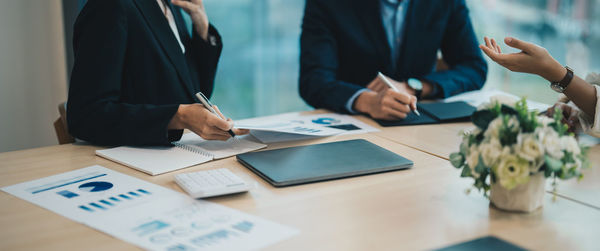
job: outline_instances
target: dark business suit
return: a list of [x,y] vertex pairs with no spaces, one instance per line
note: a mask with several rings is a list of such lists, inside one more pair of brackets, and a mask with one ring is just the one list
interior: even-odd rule
[[186,49],[184,54],[164,15],[155,0],[90,0],[80,13],[74,27],[74,45],[75,61],[70,83],[67,113],[69,131],[73,136],[96,144],[107,145],[162,145],[178,139],[181,135],[181,130],[167,131],[168,123],[177,111],[179,104],[195,103],[194,94],[200,90],[208,96],[212,93],[215,74],[222,47],[220,37],[212,25],[208,33],[214,37],[212,45],[195,34],[190,38],[178,7],[170,6],[178,28],[180,37]]
[[[325,108],[338,112],[348,112],[345,106],[350,97],[363,88],[376,77],[378,71],[400,81],[410,78],[417,78],[437,85],[438,92],[434,98],[446,97],[460,93],[481,88],[486,80],[487,66],[479,50],[464,0],[410,0],[404,22],[404,33],[396,68],[392,68],[390,46],[386,37],[381,17],[379,0],[307,0],[302,27],[301,44],[300,94],[307,103],[316,108]],[[441,49],[445,61],[450,67],[448,71],[434,72],[438,49]]]

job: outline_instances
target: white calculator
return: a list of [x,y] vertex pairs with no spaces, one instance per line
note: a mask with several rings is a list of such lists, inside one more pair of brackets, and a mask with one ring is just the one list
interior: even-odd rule
[[250,187],[245,181],[226,168],[178,174],[174,177],[177,184],[191,196],[194,198],[203,198],[223,195],[235,193],[247,192]]

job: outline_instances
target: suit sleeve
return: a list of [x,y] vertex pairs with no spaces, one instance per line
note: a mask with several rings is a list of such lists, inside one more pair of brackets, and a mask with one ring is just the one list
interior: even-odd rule
[[211,23],[209,26],[208,41],[204,40],[194,32],[192,39],[192,47],[194,59],[197,63],[197,67],[198,79],[204,88],[203,93],[209,97],[211,96],[213,90],[215,77],[219,60],[223,46],[222,40],[220,35],[214,26]]
[[468,91],[481,89],[486,79],[487,69],[487,65],[478,46],[477,40],[469,17],[469,12],[464,0],[457,0],[450,16],[447,27],[444,33],[441,49],[444,58],[450,69],[446,71],[433,72],[423,77],[424,80],[437,85],[440,89],[436,95],[437,99],[447,97]]
[[164,145],[169,144],[169,140],[177,137],[181,132],[168,130],[167,126],[171,119],[178,109],[179,104],[167,105],[135,104],[124,103],[120,99],[122,88],[122,79],[126,57],[127,37],[127,19],[123,1],[117,0],[90,0],[82,11],[75,25],[74,40],[75,62],[71,77],[67,111],[67,120],[70,133],[77,138],[101,145]]
[[338,68],[338,60],[336,39],[333,33],[333,26],[328,19],[328,15],[326,11],[319,1],[315,0],[307,0],[302,24],[300,66],[300,72],[299,89],[301,97],[310,105],[316,108],[325,108],[336,112],[345,113],[349,112],[346,108],[346,104],[351,97],[363,88],[358,85],[342,81],[336,80],[336,72]]

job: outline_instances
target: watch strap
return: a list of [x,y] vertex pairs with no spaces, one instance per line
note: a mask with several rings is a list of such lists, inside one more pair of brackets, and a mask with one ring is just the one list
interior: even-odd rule
[[567,72],[563,78],[563,79],[556,83],[556,84],[560,86],[563,91],[567,88],[567,86],[571,83],[574,76],[573,70],[567,66],[565,66],[565,68],[567,71]]

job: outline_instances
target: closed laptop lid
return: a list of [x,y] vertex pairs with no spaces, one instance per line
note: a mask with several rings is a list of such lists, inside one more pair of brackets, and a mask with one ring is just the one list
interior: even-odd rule
[[241,154],[237,156],[238,161],[275,186],[286,186],[368,174],[410,168],[413,162],[401,156],[362,139],[336,142],[256,152]]

